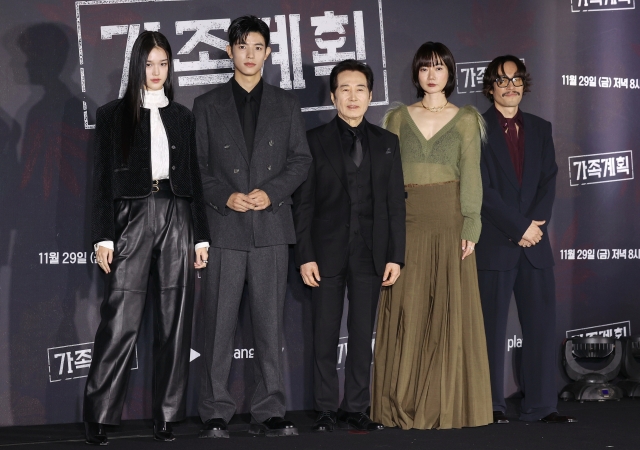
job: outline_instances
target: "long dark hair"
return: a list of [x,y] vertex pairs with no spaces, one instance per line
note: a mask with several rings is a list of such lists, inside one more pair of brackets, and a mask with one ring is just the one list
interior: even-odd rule
[[124,107],[124,112],[122,124],[122,152],[123,160],[127,162],[134,134],[140,123],[140,109],[144,102],[144,87],[146,83],[146,65],[149,54],[155,47],[163,49],[167,56],[169,66],[167,78],[163,85],[166,97],[171,101],[173,100],[173,86],[172,53],[170,45],[165,36],[159,32],[153,31],[144,31],[138,37],[133,46],[130,59],[128,84],[122,100]]

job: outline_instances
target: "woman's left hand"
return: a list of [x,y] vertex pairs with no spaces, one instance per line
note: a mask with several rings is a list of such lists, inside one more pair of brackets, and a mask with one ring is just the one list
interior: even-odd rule
[[208,258],[208,248],[199,248],[195,250],[196,254],[196,258],[194,263],[194,267],[197,269],[207,268]]
[[475,245],[476,244],[471,241],[462,239],[464,240],[460,241],[462,242],[462,250],[463,252],[462,257],[462,261],[474,251]]

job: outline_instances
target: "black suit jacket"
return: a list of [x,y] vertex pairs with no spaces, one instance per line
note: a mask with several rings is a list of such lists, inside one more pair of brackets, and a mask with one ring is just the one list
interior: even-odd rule
[[[115,100],[97,109],[96,120],[96,137],[94,165],[93,205],[92,222],[92,242],[115,241],[114,220],[114,200],[143,198],[151,194],[152,185],[150,127],[150,109],[140,108],[140,126],[135,130],[133,142],[127,162],[122,158],[122,131],[121,126],[125,106],[121,100]],[[173,193],[177,196],[190,198],[195,242],[210,242],[201,181],[196,151],[195,130],[195,121],[192,113],[186,107],[175,102],[170,102],[167,106],[159,109],[169,143],[170,168],[169,177]]]
[[[481,155],[481,169],[483,189],[483,200],[481,213],[482,225],[481,237],[476,248],[477,265],[479,270],[510,270],[516,267],[522,250],[535,268],[544,268],[553,266],[554,262],[547,229],[551,216],[555,193],[556,177],[558,168],[556,163],[551,124],[537,116],[523,112],[525,140],[522,186],[518,183],[509,152],[503,129],[498,122],[495,106],[491,106],[483,115],[487,125],[487,142],[483,144]],[[541,241],[533,247],[523,248],[517,245],[533,220],[543,220],[547,222],[541,228],[544,234]]]
[[[348,253],[350,214],[351,210],[347,176],[337,116],[330,123],[307,131],[307,138],[313,159],[307,179],[294,194],[294,218],[297,241],[295,248],[296,266],[315,261],[318,265],[321,276],[336,276],[344,266]],[[368,123],[367,128],[370,155],[373,198],[373,256],[376,272],[382,277],[386,263],[393,262],[404,266],[405,250],[405,210],[404,185],[398,138],[393,133]]]
[[[305,127],[298,100],[295,95],[264,82],[252,153],[249,157],[230,81],[196,98],[193,109],[197,124],[197,141],[198,153],[208,219],[211,230],[212,246],[222,248],[248,251],[253,244],[257,247],[290,244],[295,244],[295,233],[291,210],[291,196],[306,177],[311,158],[305,135]],[[237,192],[247,194],[256,188],[263,190],[269,197],[271,204],[266,210],[241,213],[232,210],[225,205],[231,194]]]

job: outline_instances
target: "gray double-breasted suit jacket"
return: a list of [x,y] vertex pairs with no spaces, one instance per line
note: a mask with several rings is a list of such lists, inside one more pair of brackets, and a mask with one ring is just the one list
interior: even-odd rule
[[[221,86],[195,99],[193,110],[197,124],[196,134],[198,153],[208,217],[213,247],[248,251],[253,243],[257,247],[287,244],[295,244],[296,240],[291,209],[293,191],[306,179],[311,160],[311,154],[307,143],[305,126],[298,100],[294,95],[264,82],[251,160],[247,150],[232,91],[231,82]],[[237,191],[246,194],[256,188],[265,191],[271,201],[271,206],[265,210],[240,213],[225,207],[230,195]]]
[[[289,245],[296,242],[291,206],[291,195],[306,178],[312,159],[306,138],[305,126],[296,96],[264,82],[251,159],[247,148],[230,82],[197,98],[194,103],[198,155],[212,246],[209,253],[209,264],[205,276],[203,372],[199,405],[199,412],[203,422],[216,417],[230,420],[236,410],[235,401],[227,386],[233,352],[233,343],[241,298],[246,285],[248,303],[252,313],[252,326],[256,356],[253,360],[257,380],[249,409],[254,420],[261,422],[271,417],[283,417],[285,412],[286,398],[282,372],[282,335],[284,300],[286,295]],[[237,212],[225,206],[230,196],[237,191],[246,194],[257,188],[264,190],[272,204],[263,211]]]

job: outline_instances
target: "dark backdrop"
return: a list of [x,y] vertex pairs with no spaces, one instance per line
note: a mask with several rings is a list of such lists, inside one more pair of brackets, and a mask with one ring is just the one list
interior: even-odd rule
[[[636,291],[640,248],[638,207],[640,190],[634,179],[633,159],[640,136],[637,117],[640,112],[640,14],[634,1],[476,0],[429,1],[405,0],[249,0],[242,2],[227,0],[104,0],[90,1],[50,0],[0,1],[0,364],[0,426],[81,421],[82,397],[104,282],[91,253],[89,230],[93,127],[96,108],[120,95],[127,50],[141,29],[159,29],[171,41],[175,59],[178,101],[190,107],[194,98],[228,79],[232,70],[223,51],[229,20],[248,12],[270,20],[274,51],[263,72],[268,82],[290,89],[299,97],[309,129],[331,119],[327,72],[336,61],[350,56],[368,62],[375,72],[375,87],[368,119],[377,124],[392,101],[415,102],[410,76],[411,57],[420,44],[430,39],[447,44],[457,59],[458,87],[450,99],[456,106],[471,103],[483,112],[489,105],[478,91],[485,64],[498,54],[511,53],[524,59],[533,78],[532,92],[525,97],[521,108],[553,122],[559,172],[556,204],[549,230],[556,259],[558,314],[556,334],[559,349],[564,337],[577,334],[628,335],[640,318]],[[292,266],[285,310],[285,373],[289,409],[311,409],[311,349],[309,293]],[[150,417],[151,312],[150,307],[143,324],[123,418],[127,419]],[[230,386],[244,412],[252,381],[252,345],[247,314],[243,314],[238,331]],[[189,413],[196,415],[197,375],[200,368],[202,300],[198,295],[193,345]],[[524,344],[513,309],[505,348],[510,362]],[[505,391],[512,396],[519,392],[509,363]],[[347,349],[343,338],[338,349],[341,369]],[[565,382],[558,363],[558,388]]]

